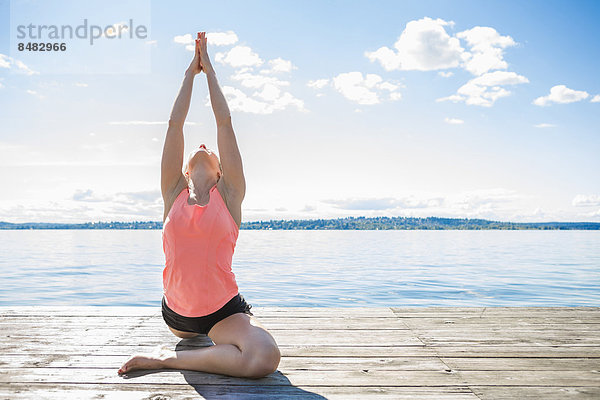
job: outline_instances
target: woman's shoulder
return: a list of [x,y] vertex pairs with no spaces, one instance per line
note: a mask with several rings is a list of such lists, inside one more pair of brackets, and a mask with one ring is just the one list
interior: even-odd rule
[[231,189],[229,189],[226,183],[222,178],[217,183],[217,189],[225,205],[237,226],[238,226],[238,230],[241,225],[241,201],[231,194]]
[[179,179],[179,180],[173,189],[170,193],[166,193],[166,197],[163,197],[164,208],[163,223],[168,215],[170,210],[178,197],[188,188],[187,181],[184,179]]

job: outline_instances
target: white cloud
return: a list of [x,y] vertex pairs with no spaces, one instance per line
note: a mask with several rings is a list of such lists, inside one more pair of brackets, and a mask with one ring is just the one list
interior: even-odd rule
[[238,40],[238,36],[232,31],[228,31],[224,32],[210,32],[206,33],[207,43],[211,45],[222,46],[235,44]]
[[215,60],[220,63],[227,64],[233,67],[251,67],[263,65],[264,61],[249,47],[239,45],[234,47],[227,52],[223,53],[217,53],[215,56]]
[[[364,105],[377,104],[381,102],[382,90],[388,91],[388,100],[397,100],[401,99],[401,93],[396,91],[399,86],[390,82],[385,82],[378,74],[367,74],[363,77],[362,73],[358,71],[342,73],[331,79],[333,87],[345,97],[350,100]],[[322,87],[327,83],[315,81],[312,81],[313,87]]]
[[77,189],[71,199],[77,201],[92,202],[101,202],[110,201],[112,198],[112,196],[102,195],[97,195],[93,194],[93,190],[89,189],[85,190]]
[[336,89],[337,90],[348,99],[356,102],[360,104],[378,104],[380,101],[376,93],[368,88],[366,84],[366,79],[363,79],[362,72],[349,72],[347,73],[342,73],[333,78],[333,84]]
[[[476,75],[481,75],[491,70],[500,69],[505,69],[509,66],[503,58],[504,49],[511,46],[515,46],[516,42],[509,36],[502,36],[494,28],[478,26],[458,33],[452,36],[447,33],[445,26],[452,26],[454,22],[448,22],[438,18],[436,20],[426,17],[422,19],[410,21],[394,45],[394,49],[384,46],[373,52],[365,52],[365,56],[372,61],[378,61],[387,70],[419,70],[423,71],[461,67]],[[440,76],[447,77],[451,76],[453,72],[439,72]],[[459,39],[465,40],[468,50],[462,47]]]
[[283,59],[279,57],[268,61],[268,64],[272,67],[269,69],[265,69],[260,72],[264,74],[273,73],[286,72],[290,72],[294,69],[297,69],[297,67],[293,65],[291,61]]
[[556,127],[556,125],[548,123],[541,123],[534,125],[534,127],[539,128],[551,128]]
[[[452,27],[454,23],[426,17],[408,22],[393,48],[381,47],[373,52],[365,52],[365,56],[372,61],[377,61],[387,70],[420,70],[424,71],[454,68],[462,68],[479,77],[484,77],[483,80],[472,79],[461,87],[456,94],[436,99],[436,101],[463,101],[468,104],[491,107],[498,98],[509,96],[511,92],[501,86],[529,82],[526,77],[511,72],[501,71],[504,75],[497,75],[491,71],[508,69],[508,64],[504,59],[504,50],[517,44],[509,35],[500,35],[494,28],[479,26],[451,35],[446,31],[447,27]],[[449,77],[453,75],[453,71],[439,71],[438,76]],[[500,79],[501,82],[494,84],[488,82],[491,78]]]
[[465,121],[460,119],[454,118],[450,118],[446,117],[444,121],[449,124],[463,124],[464,122]]
[[489,211],[495,207],[494,204],[508,203],[523,198],[523,195],[519,195],[513,190],[502,188],[494,188],[490,189],[482,189],[463,192],[457,195],[451,195],[446,198],[446,202],[457,210],[470,210]]
[[392,92],[396,91],[399,87],[398,85],[393,84],[389,82],[381,82],[378,86],[380,89],[385,90]]
[[448,101],[457,102],[462,101],[464,100],[463,96],[457,95],[451,95],[449,96],[436,99],[436,102]]
[[593,211],[590,213],[586,214],[586,216],[593,217],[600,217],[600,209],[599,209],[595,211]]
[[[237,35],[233,31],[229,31],[225,32],[207,32],[206,36],[208,44],[218,46],[230,45],[236,43],[238,39]],[[186,45],[185,49],[193,52],[195,49],[195,39],[190,33],[182,35],[178,35],[173,38],[173,41],[176,43]]]
[[361,198],[351,197],[343,199],[325,199],[320,202],[329,204],[338,209],[350,210],[399,211],[404,215],[445,215],[455,217],[479,217],[486,218],[495,217],[498,211],[505,211],[511,209],[511,203],[522,199],[527,196],[521,195],[512,190],[500,188],[474,190],[445,195],[428,194],[424,195],[411,195],[396,197],[381,197]]
[[[290,86],[290,82],[270,75],[290,72],[298,68],[290,61],[279,57],[267,61],[269,68],[263,69],[258,73],[256,69],[265,63],[263,59],[247,45],[236,45],[227,51],[215,53],[214,61],[236,68],[235,72],[228,77],[233,81],[237,81],[241,87],[227,86],[222,87],[223,92],[227,99],[231,110],[259,114],[268,114],[291,107],[295,107],[302,112],[306,112],[303,101],[295,97],[290,93],[282,90],[283,87]],[[207,35],[209,43],[217,45],[230,45],[238,42],[238,36],[232,31],[217,33]],[[183,36],[176,39],[182,43],[187,43],[193,38]],[[207,94],[205,106],[211,107],[210,96]],[[246,93],[244,88],[254,89],[253,93]],[[188,44],[189,48],[194,49],[194,44]]]
[[[416,199],[412,197],[398,198],[390,197],[376,198],[361,198],[351,197],[344,199],[326,199],[322,201],[323,203],[330,204],[335,208],[347,210],[388,210],[398,208],[418,208],[427,207],[427,204],[430,204],[428,200]],[[440,204],[434,200],[434,204]]]
[[77,81],[74,85],[78,87],[88,87],[88,84],[86,83],[78,82]]
[[468,57],[464,64],[464,68],[475,75],[480,75],[488,71],[496,69],[505,69],[509,66],[503,58],[503,49],[517,44],[513,40],[510,36],[501,36],[494,28],[477,26],[473,28],[456,34],[456,37],[465,40],[470,47],[470,53],[465,53]]
[[527,78],[518,74],[514,72],[502,71],[495,71],[476,77],[469,81],[476,85],[485,86],[510,85],[523,83],[527,83],[529,82]]
[[40,73],[31,69],[21,61],[5,55],[0,53],[0,68],[15,69],[20,72],[25,73],[23,74],[30,75],[38,74]]
[[582,195],[580,194],[575,196],[572,202],[572,205],[577,207],[584,206],[600,206],[600,195]]
[[[289,86],[291,82],[272,77],[254,73],[247,68],[236,71],[230,78],[239,82],[243,87],[256,89],[251,96],[238,89],[230,87],[229,92],[229,96],[235,103],[235,107],[230,105],[233,109],[245,112],[260,114],[270,114],[277,110],[282,110],[290,106],[295,106],[301,111],[307,111],[304,107],[304,102],[296,98],[288,92],[282,91],[281,87]],[[206,105],[211,105],[209,100]]]
[[157,40],[149,40],[144,43],[147,45],[153,45],[157,44]]
[[594,103],[600,102],[600,93],[599,95],[595,95],[590,101]]
[[464,50],[461,46],[458,38],[449,36],[443,26],[454,24],[438,18],[434,20],[426,16],[425,18],[408,22],[405,29],[394,44],[394,49],[384,46],[372,52],[364,52],[365,56],[371,61],[378,61],[387,71],[396,70],[434,70],[458,67],[464,59]]
[[401,93],[399,92],[393,92],[389,94],[389,99],[392,101],[396,101],[401,99],[402,97]]
[[306,204],[304,208],[300,209],[299,212],[311,212],[317,210],[317,208],[316,207],[312,205]]
[[498,98],[509,96],[511,92],[500,86],[505,85],[513,85],[517,84],[528,83],[529,81],[526,77],[519,75],[514,72],[500,71],[493,71],[472,79],[458,89],[457,94],[437,99],[436,102],[449,100],[454,102],[463,101],[467,104],[489,107],[493,105]]
[[549,95],[536,98],[532,103],[539,106],[544,106],[554,103],[566,104],[567,103],[577,102],[587,98],[590,95],[584,91],[579,91],[568,88],[564,85],[556,85],[550,89],[550,93]]
[[329,84],[329,79],[319,79],[315,80],[310,80],[307,84],[307,86],[312,88],[319,89],[320,89],[324,87]]
[[42,99],[46,97],[37,92],[33,90],[28,90],[30,89],[26,90],[27,93],[32,95],[40,99]]
[[10,68],[11,63],[10,62],[10,61],[12,58],[0,53],[0,68]]
[[290,85],[289,81],[280,80],[278,78],[255,74],[251,72],[243,71],[236,71],[230,78],[234,80],[240,81],[240,85],[251,88],[259,88],[263,86],[268,83],[270,84],[282,86],[288,86]]
[[276,101],[281,95],[281,89],[277,86],[273,84],[269,83],[265,84],[260,92],[258,91],[254,92],[253,95],[261,98],[268,101]]
[[194,40],[191,34],[187,33],[189,34],[179,35],[174,37],[173,40],[175,43],[182,44],[190,44],[194,43]]
[[[304,107],[303,101],[295,98],[288,92],[281,92],[277,86],[268,83],[261,92],[255,92],[254,96],[259,97],[261,100],[249,96],[245,93],[238,89],[230,86],[222,86],[223,93],[227,100],[231,110],[258,114],[270,114],[278,110],[282,110],[290,106],[295,106],[301,111],[306,111]],[[206,105],[210,107],[210,98],[208,95]]]

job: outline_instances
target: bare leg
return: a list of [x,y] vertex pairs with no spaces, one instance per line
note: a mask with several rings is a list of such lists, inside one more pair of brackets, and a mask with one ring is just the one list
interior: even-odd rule
[[196,370],[205,372],[221,374],[240,377],[244,377],[248,371],[244,356],[238,347],[232,344],[217,344],[212,346],[191,350],[176,351],[172,353],[164,359],[165,368]]
[[266,329],[255,319],[243,313],[236,313],[220,321],[209,331],[208,335],[213,341],[215,345],[192,350],[175,351],[163,349],[152,354],[143,354],[135,355],[125,362],[119,371],[119,374],[136,369],[159,369],[164,368],[193,370],[239,377],[254,378],[261,378],[275,371],[280,361],[280,352],[274,339]]
[[184,350],[178,351],[164,350],[160,353],[144,354],[135,355],[125,362],[119,371],[119,373],[129,372],[136,369],[159,369],[164,368],[193,370],[227,375],[241,377],[245,376],[248,370],[241,351],[237,346],[230,344],[220,344],[192,350]]

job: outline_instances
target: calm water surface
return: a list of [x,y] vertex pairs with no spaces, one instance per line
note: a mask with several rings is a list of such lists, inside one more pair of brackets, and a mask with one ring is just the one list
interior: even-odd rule
[[[241,230],[233,260],[233,269],[241,292],[252,306],[331,306],[335,307],[378,306],[600,306],[600,232],[594,231],[265,231]],[[164,259],[160,230],[34,230],[12,231],[0,231],[0,305],[135,305],[160,307]]]

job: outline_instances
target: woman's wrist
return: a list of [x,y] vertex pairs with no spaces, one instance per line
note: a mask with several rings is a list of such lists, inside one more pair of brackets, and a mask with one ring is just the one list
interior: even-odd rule
[[194,72],[191,68],[187,68],[185,72],[185,76],[195,77],[194,76],[198,73]]
[[213,74],[211,75],[216,75],[216,73],[212,65],[207,66],[209,67],[203,67],[203,71],[206,75]]

